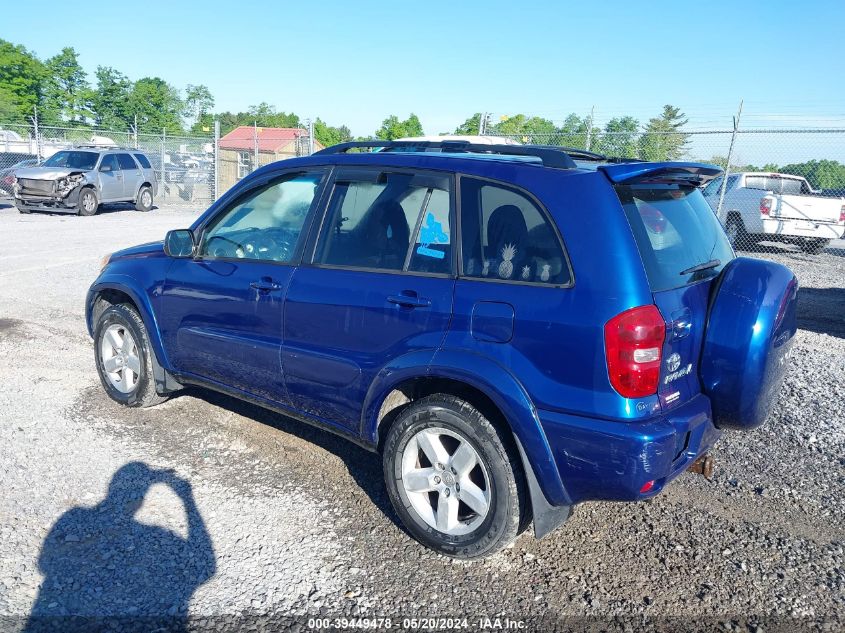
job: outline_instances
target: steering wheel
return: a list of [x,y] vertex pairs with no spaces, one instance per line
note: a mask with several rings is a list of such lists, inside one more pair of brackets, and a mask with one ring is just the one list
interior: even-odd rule
[[230,254],[222,245],[219,250],[211,247],[212,242],[215,240],[219,240],[227,242],[235,246],[235,250],[234,255],[238,258],[244,258],[246,255],[246,249],[245,245],[224,236],[218,235],[212,235],[206,242],[206,248],[209,254],[216,257],[224,257]]

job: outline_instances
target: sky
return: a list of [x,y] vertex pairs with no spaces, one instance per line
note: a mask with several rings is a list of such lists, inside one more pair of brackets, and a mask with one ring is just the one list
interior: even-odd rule
[[347,124],[355,135],[371,135],[387,115],[417,113],[428,134],[450,131],[475,112],[492,112],[495,118],[521,112],[560,121],[572,111],[585,116],[594,108],[596,123],[629,113],[644,123],[667,103],[677,105],[690,117],[689,129],[729,129],[740,99],[744,99],[743,124],[748,127],[845,127],[845,59],[841,45],[845,8],[843,0],[684,3],[678,2],[461,1],[383,2],[374,0],[294,2],[144,0],[140,3],[100,3],[72,11],[67,1],[39,0],[37,20],[29,2],[6,3],[0,23],[0,37],[29,48],[43,59],[71,45],[91,76],[98,65],[113,66],[133,79],[158,75],[181,90],[188,84],[206,84],[216,99],[216,110],[240,111],[263,101],[304,118],[318,117],[333,125]]

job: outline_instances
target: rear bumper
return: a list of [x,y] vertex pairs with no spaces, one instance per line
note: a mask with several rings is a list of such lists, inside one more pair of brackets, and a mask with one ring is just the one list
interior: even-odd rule
[[763,219],[763,233],[767,235],[779,235],[796,238],[829,239],[841,239],[845,230],[845,225],[830,223],[815,222],[810,220],[786,219]]
[[[722,434],[713,424],[709,398],[699,395],[665,415],[648,422],[627,422],[603,420],[546,411],[537,411],[552,451],[562,481],[572,503],[593,500],[634,501],[654,496],[670,481],[681,473],[699,456],[707,451]],[[654,481],[653,487],[646,493],[639,492],[645,483]]]

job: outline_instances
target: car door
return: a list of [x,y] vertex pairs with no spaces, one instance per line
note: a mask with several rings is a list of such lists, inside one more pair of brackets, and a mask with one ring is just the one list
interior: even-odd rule
[[452,177],[444,174],[373,169],[340,170],[334,179],[327,209],[309,263],[301,265],[294,274],[286,296],[282,361],[287,389],[293,406],[308,414],[347,429],[358,430],[363,402],[374,377],[390,362],[404,355],[417,354],[417,363],[432,356],[444,338],[452,312],[453,277],[452,220],[454,212]]
[[128,200],[134,200],[142,181],[142,173],[132,156],[127,153],[121,153],[117,155],[118,164],[123,176],[123,185],[122,198]]
[[278,403],[287,403],[280,359],[284,297],[296,262],[300,256],[309,222],[326,170],[310,168],[300,171],[277,174],[250,185],[198,230],[196,256],[189,259],[175,259],[169,268],[160,301],[161,327],[164,344],[172,365],[179,374],[211,381],[223,387]]
[[109,154],[102,157],[99,169],[100,189],[100,197],[101,201],[111,201],[120,199],[123,195],[123,176],[115,154]]

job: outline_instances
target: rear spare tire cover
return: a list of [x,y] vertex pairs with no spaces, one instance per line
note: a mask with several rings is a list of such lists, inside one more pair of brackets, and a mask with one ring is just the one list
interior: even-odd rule
[[797,280],[791,270],[780,264],[760,259],[737,258],[728,263],[714,286],[703,347],[700,372],[704,391],[710,398],[715,425],[721,428],[753,428],[763,423],[771,411],[787,368],[788,355],[796,329],[797,317]]

